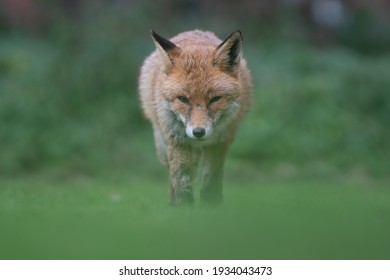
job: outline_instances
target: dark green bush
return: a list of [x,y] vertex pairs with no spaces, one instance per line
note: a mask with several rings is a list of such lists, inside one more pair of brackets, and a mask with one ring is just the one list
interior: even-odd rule
[[[151,130],[141,113],[137,93],[137,81],[139,68],[143,60],[154,48],[148,33],[151,28],[161,29],[161,33],[168,36],[182,30],[182,26],[176,25],[182,19],[178,16],[163,24],[159,23],[158,8],[161,4],[156,6],[146,6],[143,14],[134,9],[126,13],[117,8],[106,11],[93,10],[85,18],[74,23],[58,22],[44,35],[28,35],[21,33],[3,34],[0,43],[0,174],[5,174],[31,171],[52,166],[60,166],[81,172],[95,172],[103,168],[116,168],[144,162],[157,162],[152,141]],[[389,163],[389,99],[390,78],[389,74],[390,56],[386,52],[375,56],[358,53],[340,46],[332,49],[317,49],[304,42],[297,43],[278,37],[277,28],[274,32],[258,33],[253,18],[248,20],[249,25],[233,20],[229,25],[241,24],[245,39],[245,54],[254,75],[254,103],[248,116],[244,121],[231,155],[232,160],[239,159],[257,167],[258,163],[273,165],[283,162],[306,165],[319,161],[339,167],[362,165],[372,170],[384,174]],[[215,20],[204,20],[202,28],[215,30],[221,38],[232,30],[224,30],[225,34],[218,33],[226,28]],[[157,16],[148,20],[146,11]],[[185,26],[200,19],[192,18]]]

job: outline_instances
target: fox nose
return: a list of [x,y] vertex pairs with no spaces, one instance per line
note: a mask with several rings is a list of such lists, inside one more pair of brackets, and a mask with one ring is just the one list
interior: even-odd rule
[[195,137],[198,138],[202,138],[205,134],[205,130],[204,128],[196,127],[198,128],[194,128],[192,132]]

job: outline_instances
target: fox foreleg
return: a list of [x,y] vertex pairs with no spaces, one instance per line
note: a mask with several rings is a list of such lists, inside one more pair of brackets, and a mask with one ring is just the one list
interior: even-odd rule
[[194,202],[193,187],[192,189],[193,170],[191,152],[191,148],[186,146],[178,145],[173,146],[168,146],[167,153],[170,177],[169,200],[170,205],[184,205],[182,204],[192,205]]
[[224,163],[229,146],[230,145],[224,144],[220,144],[216,146],[205,147],[203,151],[203,171],[202,175],[201,198],[200,196],[202,202],[208,204],[220,204],[223,200],[222,191],[223,171]]

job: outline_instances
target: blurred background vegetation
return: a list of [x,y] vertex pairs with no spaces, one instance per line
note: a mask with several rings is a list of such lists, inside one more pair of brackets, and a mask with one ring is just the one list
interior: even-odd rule
[[213,30],[221,39],[238,27],[243,31],[245,43],[245,54],[253,73],[255,84],[252,111],[244,122],[231,156],[243,165],[269,167],[288,172],[308,167],[329,173],[338,170],[363,173],[367,175],[387,175],[389,160],[390,87],[390,4],[386,1],[293,0],[203,1],[186,0],[156,1],[80,1],[1,0],[0,20],[0,176],[17,175],[56,168],[65,172],[92,174],[108,168],[130,170],[135,167],[147,167],[156,160],[149,125],[142,116],[137,95],[137,77],[142,60],[154,49],[148,30],[154,29],[168,38],[182,31],[195,28]]
[[[165,1],[115,0],[0,0],[0,259],[56,258],[197,259],[291,259],[389,259],[390,211],[389,167],[390,159],[390,3],[386,0],[224,0],[169,0]],[[149,31],[153,29],[168,38],[182,31],[195,28],[213,31],[222,39],[239,27],[244,35],[244,51],[254,78],[254,102],[240,129],[227,161],[225,176],[225,205],[217,209],[177,210],[166,208],[167,172],[157,159],[150,125],[142,115],[137,94],[137,81],[140,67],[144,59],[154,48]]]
[[307,170],[331,175],[337,173],[381,177],[388,175],[390,140],[389,136],[390,110],[390,3],[384,0],[365,1],[361,0],[278,0],[213,1],[199,0],[142,1],[134,0],[99,1],[63,0],[0,0],[0,176],[15,176],[40,172],[57,172],[71,176],[79,174],[89,176],[101,171],[142,169],[148,172],[160,172],[152,141],[151,130],[141,113],[137,93],[137,79],[141,62],[154,48],[148,32],[152,29],[169,38],[182,31],[196,28],[213,31],[222,39],[238,27],[243,32],[245,44],[244,52],[254,76],[254,103],[242,126],[229,158],[239,166],[255,169],[273,170],[282,174]]

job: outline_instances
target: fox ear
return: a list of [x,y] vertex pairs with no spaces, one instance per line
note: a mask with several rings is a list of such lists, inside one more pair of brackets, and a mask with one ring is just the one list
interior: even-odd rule
[[229,35],[216,49],[216,53],[214,59],[214,65],[218,65],[221,69],[227,72],[232,72],[236,70],[239,64],[242,54],[242,35],[239,29]]
[[180,48],[170,41],[164,38],[156,33],[152,30],[151,31],[152,38],[160,55],[162,59],[165,70],[167,73],[174,65],[174,57],[180,52]]

